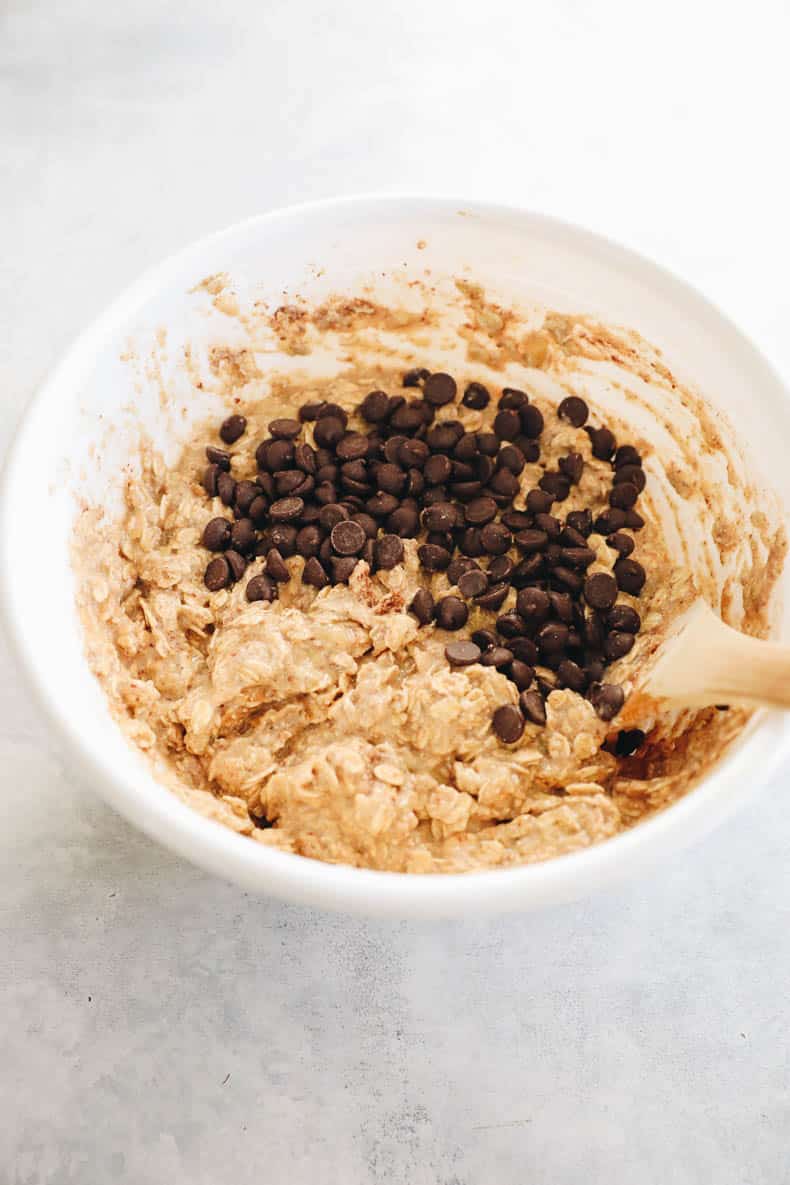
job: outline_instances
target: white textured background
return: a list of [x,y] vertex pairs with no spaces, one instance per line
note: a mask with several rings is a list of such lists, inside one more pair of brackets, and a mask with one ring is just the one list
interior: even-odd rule
[[[369,1185],[785,1185],[789,1180],[790,801],[786,777],[704,845],[624,891],[540,916],[464,925],[391,925],[325,916],[247,897],[188,867],[143,840],[89,795],[55,751],[6,657],[1,657],[0,741],[0,1182],[4,1185]],[[335,193],[377,189],[432,190],[522,203],[583,222],[659,258],[713,295],[788,374],[788,3],[623,0],[498,2],[257,0],[109,3],[99,0],[2,0],[0,11],[0,437],[4,444],[34,387],[77,330],[144,267],[198,235],[271,206]]]

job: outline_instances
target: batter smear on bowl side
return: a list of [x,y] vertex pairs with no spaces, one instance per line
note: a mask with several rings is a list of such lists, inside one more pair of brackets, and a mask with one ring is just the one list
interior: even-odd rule
[[[73,549],[89,659],[126,731],[154,762],[157,776],[192,807],[260,843],[330,862],[407,872],[458,872],[544,860],[606,839],[673,802],[709,768],[748,720],[743,710],[677,711],[658,705],[640,693],[640,677],[673,620],[700,592],[738,629],[766,634],[770,593],[784,558],[785,536],[728,453],[722,429],[647,348],[587,320],[547,314],[539,327],[519,334],[514,313],[489,305],[478,288],[462,284],[464,358],[450,367],[422,357],[406,369],[387,356],[354,355],[357,320],[368,334],[377,315],[350,302],[329,311],[277,310],[269,322],[287,354],[305,355],[323,332],[345,333],[344,367],[322,379],[290,372],[258,375],[239,351],[215,355],[231,407],[193,431],[173,465],[146,446],[125,488],[125,514],[107,523],[99,507],[82,508]],[[669,414],[656,441],[620,413],[603,411],[604,388],[621,387],[628,376],[634,409],[650,383],[668,392],[695,422],[696,441]],[[707,551],[679,541],[671,498],[692,505],[697,494]],[[711,496],[722,464],[726,475],[716,511]]]

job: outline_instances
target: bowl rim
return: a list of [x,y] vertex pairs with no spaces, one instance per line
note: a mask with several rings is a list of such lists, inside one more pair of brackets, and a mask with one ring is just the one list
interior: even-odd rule
[[[150,267],[81,332],[40,385],[24,411],[6,457],[0,482],[0,611],[13,654],[43,712],[63,744],[77,753],[86,772],[102,797],[138,828],[197,865],[254,890],[318,907],[399,917],[447,917],[494,911],[522,911],[584,896],[684,849],[726,818],[759,784],[765,785],[790,753],[790,715],[762,710],[711,773],[681,799],[633,828],[599,844],[540,863],[457,874],[404,874],[326,863],[261,845],[199,814],[149,774],[132,765],[119,771],[103,759],[65,706],[51,694],[43,666],[23,642],[24,603],[8,545],[8,529],[38,416],[61,389],[72,390],[85,365],[138,309],[194,257],[251,228],[362,206],[416,205],[433,214],[463,211],[496,219],[515,218],[564,236],[624,267],[637,270],[666,292],[681,297],[720,336],[728,333],[750,366],[788,402],[788,391],[777,370],[742,330],[697,288],[644,255],[574,223],[516,205],[430,194],[389,192],[343,195],[282,207],[251,216],[194,241]],[[764,745],[759,769],[744,761],[744,742],[759,733],[774,744]]]

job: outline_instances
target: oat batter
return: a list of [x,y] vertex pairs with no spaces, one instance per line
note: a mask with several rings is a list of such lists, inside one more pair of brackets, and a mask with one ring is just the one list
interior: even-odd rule
[[[545,860],[605,840],[682,795],[742,726],[746,717],[739,711],[658,714],[637,695],[640,668],[657,647],[670,621],[694,596],[688,570],[671,553],[645,491],[646,526],[636,534],[634,556],[648,576],[637,596],[619,589],[617,605],[637,609],[642,623],[633,648],[610,664],[605,678],[625,691],[623,711],[600,712],[583,693],[558,685],[557,672],[537,664],[536,677],[548,684],[544,724],[528,717],[514,741],[491,726],[496,710],[519,711],[519,689],[500,668],[448,660],[448,647],[491,625],[493,615],[473,601],[462,635],[408,611],[417,594],[441,598],[457,591],[454,572],[425,570],[418,553],[426,538],[404,538],[401,562],[372,573],[363,559],[343,582],[321,588],[301,580],[308,558],[287,556],[274,599],[248,600],[247,584],[266,577],[266,557],[253,557],[243,577],[225,587],[207,588],[206,549],[200,544],[209,518],[229,514],[218,493],[209,501],[204,486],[205,444],[223,446],[214,423],[205,426],[171,469],[149,451],[140,478],[127,483],[125,517],[108,532],[99,509],[85,509],[78,522],[75,553],[89,658],[133,741],[151,755],[159,777],[194,808],[260,843],[324,861],[406,872],[458,872]],[[539,461],[526,463],[514,505],[564,458],[578,453],[584,465],[560,511],[607,511],[613,467],[594,455],[594,442],[584,428],[558,417],[556,404],[532,395],[544,421]],[[233,443],[230,474],[236,482],[256,476],[256,448],[275,417],[293,415],[306,396],[298,380],[281,378],[266,398],[244,406],[246,429]],[[367,429],[356,409],[373,388],[402,394],[403,370],[351,366],[342,376],[310,384],[310,399],[333,401],[350,413],[349,428]],[[437,420],[458,418],[469,433],[488,429],[497,413],[496,398],[484,408],[455,403],[437,409]],[[769,564],[749,574],[751,602],[764,605],[785,543],[782,537]],[[618,558],[604,534],[592,531],[585,545],[595,553],[586,575],[610,572]],[[634,433],[609,419],[619,439],[634,441]],[[498,615],[515,608],[517,592],[512,588]],[[762,632],[766,624],[756,613],[749,627]],[[457,375],[460,391],[477,376]]]

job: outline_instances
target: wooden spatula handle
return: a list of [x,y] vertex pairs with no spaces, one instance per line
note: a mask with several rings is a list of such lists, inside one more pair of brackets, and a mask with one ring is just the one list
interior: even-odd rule
[[790,707],[790,647],[745,635],[728,626],[703,601],[698,601],[688,612],[676,637],[667,644],[666,653],[660,657],[645,689],[652,695],[678,700],[690,705],[737,704]]

